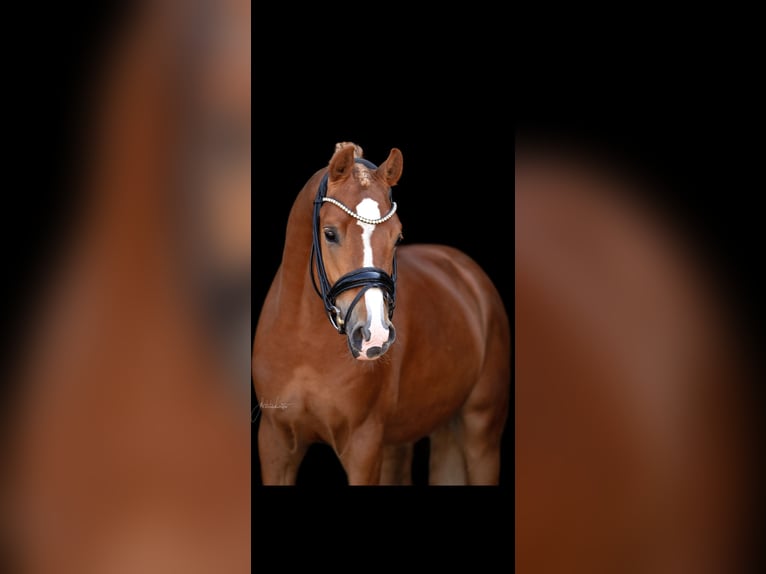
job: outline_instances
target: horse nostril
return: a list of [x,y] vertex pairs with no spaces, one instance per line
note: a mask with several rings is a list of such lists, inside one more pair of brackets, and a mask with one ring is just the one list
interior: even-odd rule
[[364,342],[369,340],[370,336],[370,331],[363,325],[359,325],[354,328],[351,334],[350,339],[352,346],[356,349],[362,350],[361,349]]

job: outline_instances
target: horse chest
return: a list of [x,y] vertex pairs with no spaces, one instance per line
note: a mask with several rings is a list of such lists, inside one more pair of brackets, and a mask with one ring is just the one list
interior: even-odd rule
[[274,420],[292,429],[294,433],[310,436],[319,436],[324,439],[337,428],[349,428],[363,423],[368,417],[380,414],[380,409],[385,408],[386,401],[382,399],[388,386],[382,383],[387,379],[363,375],[354,375],[342,370],[322,369],[309,365],[302,365],[293,369],[291,373],[278,380],[263,381],[257,388],[260,409],[264,412],[271,407]]

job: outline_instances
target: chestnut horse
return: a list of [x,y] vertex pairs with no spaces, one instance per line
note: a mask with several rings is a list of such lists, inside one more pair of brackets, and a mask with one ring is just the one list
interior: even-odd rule
[[261,410],[258,444],[264,484],[294,484],[301,461],[310,445],[319,441],[331,445],[345,469],[349,484],[410,484],[414,441],[430,437],[429,484],[497,484],[499,480],[501,439],[507,416],[510,385],[510,325],[501,297],[485,272],[463,252],[442,245],[398,245],[403,232],[391,191],[402,174],[402,153],[395,147],[379,167],[362,158],[361,147],[346,142],[338,144],[328,166],[316,171],[298,195],[289,216],[283,258],[264,303],[254,339],[252,367],[254,386]]

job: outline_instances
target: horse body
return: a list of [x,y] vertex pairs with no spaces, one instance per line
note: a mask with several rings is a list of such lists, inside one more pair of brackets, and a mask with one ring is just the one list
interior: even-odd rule
[[256,332],[253,350],[253,380],[261,407],[262,420],[258,438],[264,484],[293,483],[302,457],[312,443],[322,441],[332,446],[343,464],[351,484],[409,483],[413,442],[431,436],[430,483],[496,483],[499,478],[500,441],[507,413],[510,378],[510,330],[503,303],[490,279],[472,259],[454,248],[436,245],[409,245],[398,248],[397,263],[396,340],[383,356],[371,361],[356,360],[349,351],[344,338],[333,336],[321,303],[313,289],[310,265],[312,224],[311,207],[317,187],[329,168],[320,169],[306,184],[296,200],[289,218],[283,260],[265,300]]

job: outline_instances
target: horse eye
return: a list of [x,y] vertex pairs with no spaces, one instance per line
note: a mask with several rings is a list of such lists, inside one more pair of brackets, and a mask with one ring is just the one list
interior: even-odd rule
[[403,241],[404,239],[403,235],[400,234],[397,239],[395,243],[395,247],[396,246],[400,245]]
[[324,231],[324,235],[327,242],[330,243],[337,243],[338,239],[337,234],[335,230],[330,228],[326,228]]

